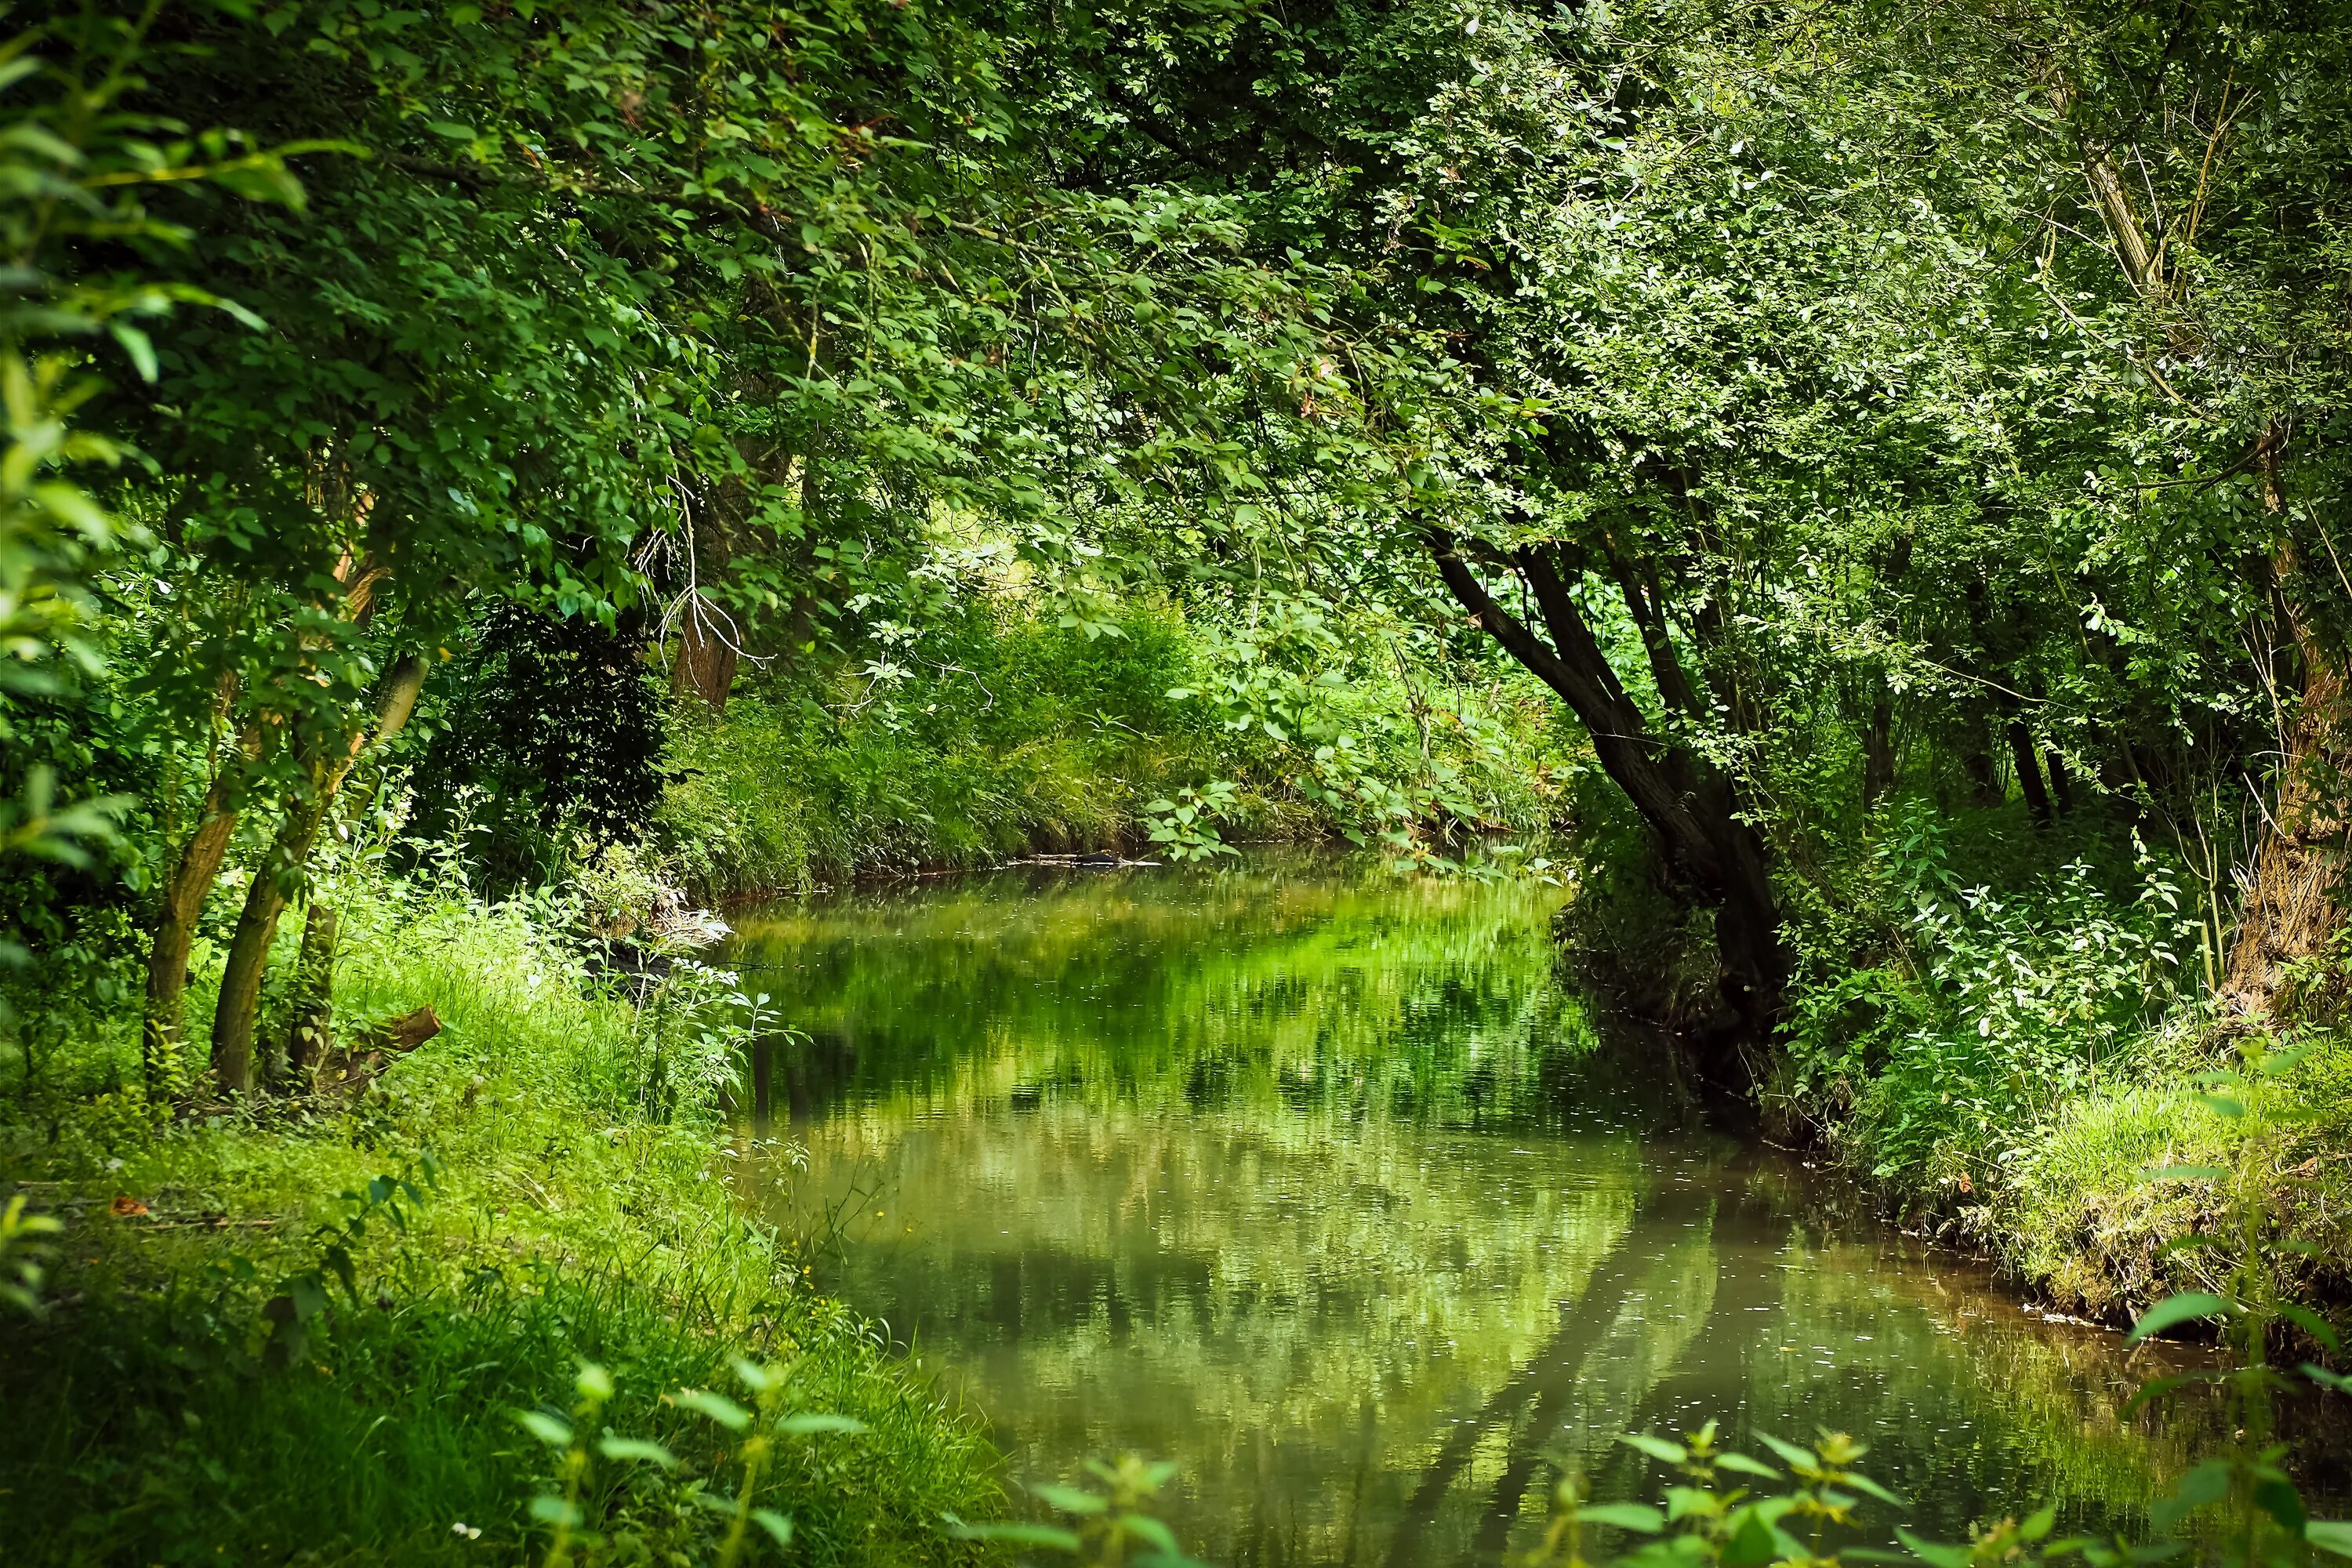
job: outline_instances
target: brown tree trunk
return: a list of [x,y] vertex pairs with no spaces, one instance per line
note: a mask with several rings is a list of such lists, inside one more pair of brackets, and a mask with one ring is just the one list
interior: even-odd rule
[[238,813],[230,805],[231,778],[225,767],[209,787],[198,823],[184,845],[164,885],[162,909],[148,964],[142,1048],[142,1077],[150,1101],[164,1100],[179,1089],[181,1045],[189,958],[196,926],[233,837]]
[[1874,809],[1894,785],[1895,767],[1892,731],[1893,714],[1892,694],[1882,685],[1872,699],[1863,734],[1864,760],[1863,802],[1865,812]]
[[679,645],[673,667],[673,690],[680,696],[697,696],[715,713],[723,712],[739,661],[738,650],[726,637],[723,629],[710,622],[697,595],[689,595],[681,614]]
[[2060,816],[2071,816],[2074,809],[2074,802],[2070,775],[2061,752],[2053,747],[2044,752],[2054,805]]
[[[342,784],[368,742],[371,726],[362,724],[341,747],[328,748],[310,759],[309,789],[289,805],[268,853],[257,867],[227,955],[212,1034],[212,1062],[217,1083],[226,1092],[247,1093],[253,1088],[253,1046],[260,992],[278,924]],[[411,715],[426,670],[424,659],[413,654],[394,663],[380,685],[373,731],[379,742],[395,734]]]
[[340,921],[338,909],[314,895],[307,908],[287,1043],[286,1062],[295,1084],[299,1086],[332,1046],[333,979]]
[[[1453,595],[1514,658],[1554,689],[1584,726],[1602,766],[1652,827],[1675,876],[1715,912],[1724,998],[1750,1037],[1761,1036],[1777,1020],[1790,973],[1763,839],[1748,822],[1733,782],[1687,747],[1657,733],[1625,691],[1567,590],[1556,563],[1543,548],[1524,548],[1509,556],[1509,565],[1528,582],[1541,613],[1549,641],[1510,615],[1489,595],[1449,534],[1432,530],[1429,542],[1441,574]],[[1733,1054],[1702,1066],[1720,1089],[1744,1089],[1745,1066]]]
[[2352,727],[2347,729],[2346,679],[2336,664],[2306,631],[2298,639],[2304,646],[2305,685],[2291,732],[2272,825],[2257,854],[2227,973],[2223,994],[2235,1011],[2252,1016],[2271,1015],[2281,1005],[2289,965],[2327,951],[2344,920],[2340,888],[2347,851],[2347,778],[2352,776]]

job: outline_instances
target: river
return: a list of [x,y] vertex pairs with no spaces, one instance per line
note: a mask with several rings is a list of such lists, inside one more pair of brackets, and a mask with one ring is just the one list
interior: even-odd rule
[[904,889],[782,903],[741,913],[730,958],[772,1014],[804,1035],[764,1051],[768,1113],[744,1130],[746,1200],[824,1245],[824,1279],[985,1414],[1014,1480],[1072,1480],[1087,1458],[1136,1451],[1181,1467],[1163,1513],[1195,1556],[1230,1566],[1492,1563],[1538,1534],[1556,1475],[1573,1467],[1605,1498],[1655,1498],[1654,1466],[1616,1440],[1625,1431],[1678,1434],[1716,1419],[1736,1445],[1843,1429],[1871,1447],[1865,1469],[1908,1499],[1907,1511],[1874,1507],[1864,1535],[1884,1542],[1897,1521],[1933,1538],[1959,1539],[1971,1520],[2053,1501],[2073,1527],[2126,1529],[2184,1460],[2185,1435],[2121,1406],[2153,1365],[2105,1330],[2040,1317],[2005,1296],[1980,1268],[1870,1222],[1850,1192],[1789,1156],[1692,1128],[1675,1110],[1655,1049],[1605,1038],[1554,970],[1548,889],[1396,879],[1318,855],[1265,854],[1212,868],[1008,870]]

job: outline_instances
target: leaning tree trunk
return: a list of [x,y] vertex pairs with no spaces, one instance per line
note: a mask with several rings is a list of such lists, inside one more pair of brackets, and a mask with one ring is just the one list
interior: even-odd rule
[[[183,1075],[182,1041],[189,958],[196,928],[234,835],[242,784],[240,765],[258,759],[264,735],[257,726],[244,731],[229,757],[214,752],[212,775],[197,820],[165,881],[148,965],[142,1045],[142,1080],[150,1100],[159,1102],[179,1090]],[[221,680],[214,715],[216,723],[227,721],[239,688],[233,674]]]
[[234,834],[237,814],[231,805],[232,781],[225,767],[209,787],[199,821],[177,858],[164,887],[162,910],[149,960],[142,1030],[142,1063],[144,1084],[151,1100],[167,1098],[177,1088],[189,958],[197,923]]
[[[246,1094],[253,1088],[253,1046],[262,983],[278,925],[342,784],[368,742],[371,726],[362,724],[340,746],[323,747],[310,760],[308,790],[289,805],[267,857],[257,869],[227,955],[212,1033],[212,1062],[217,1083],[226,1091]],[[379,742],[396,733],[411,715],[424,679],[426,665],[415,654],[395,662],[380,685],[373,731]]]
[[[1658,733],[1625,690],[1569,594],[1557,565],[1542,549],[1520,549],[1508,561],[1534,592],[1549,640],[1520,623],[1489,595],[1449,534],[1433,530],[1428,538],[1445,585],[1484,630],[1562,698],[1586,730],[1600,763],[1652,827],[1677,879],[1714,911],[1724,998],[1750,1038],[1762,1036],[1778,1020],[1790,970],[1763,840],[1746,816],[1734,783],[1688,747]],[[1702,1066],[1721,1089],[1745,1089],[1746,1064],[1733,1052]]]

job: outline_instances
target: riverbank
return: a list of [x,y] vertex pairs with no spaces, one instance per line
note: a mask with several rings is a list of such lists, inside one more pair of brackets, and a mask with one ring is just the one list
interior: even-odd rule
[[951,665],[913,663],[887,676],[845,668],[824,681],[793,670],[742,678],[721,711],[687,700],[670,712],[668,776],[645,838],[623,858],[705,904],[881,877],[976,868],[1026,852],[1149,847],[1163,828],[1197,851],[1224,841],[1383,843],[1405,855],[1448,850],[1464,833],[1496,829],[1535,834],[1550,826],[1585,747],[1526,679],[1478,670],[1412,679],[1391,660],[1364,656],[1407,629],[1293,605],[1253,626],[1141,601],[1093,635],[1062,627],[1017,597],[988,602],[958,630]]
[[724,1533],[743,1476],[722,1431],[670,1398],[688,1387],[747,1395],[731,1357],[776,1368],[787,1407],[856,1424],[782,1441],[754,1502],[793,1521],[795,1549],[815,1563],[952,1561],[976,1551],[940,1533],[942,1511],[983,1517],[1002,1504],[982,1431],[859,1318],[812,1290],[792,1236],[742,1216],[725,1177],[731,1149],[717,1093],[742,1033],[727,988],[685,965],[661,984],[594,981],[541,907],[482,902],[424,881],[377,879],[350,889],[338,996],[346,1026],[431,1006],[443,1029],[351,1106],[283,1097],[179,1123],[159,1123],[136,1097],[136,1019],[106,1021],[55,1051],[8,1116],[3,1184],[66,1226],[49,1243],[40,1318],[15,1329],[0,1378],[11,1420],[0,1426],[0,1524],[16,1561],[442,1563],[536,1559],[548,1535],[533,1500],[558,1493],[561,1458],[518,1422],[518,1411],[568,1417],[583,1362],[607,1369],[614,1390],[597,1424],[667,1447],[675,1466],[597,1457],[578,1498],[585,1526],[610,1538],[617,1562],[701,1558]]
[[[1845,849],[1826,848],[1782,884],[1795,970],[1782,1028],[1756,1062],[1755,1105],[1771,1139],[1825,1157],[1903,1227],[1984,1256],[2025,1296],[2119,1327],[2172,1291],[2227,1289],[2252,1224],[2289,1298],[2331,1310],[2352,1306],[2352,1043],[2338,1023],[2341,978],[2324,967],[2306,976],[2301,1022],[2282,1032],[2220,1017],[2211,1001],[2221,952],[2214,892],[2180,857],[2149,847],[2125,820],[2084,809],[2053,824],[2038,824],[2022,805],[1969,809],[1898,797]],[[1575,896],[1558,922],[1566,961],[1595,989],[1642,1016],[1686,1028],[1717,1026],[1711,928],[1660,893],[1635,826],[1602,804],[1580,817]]]

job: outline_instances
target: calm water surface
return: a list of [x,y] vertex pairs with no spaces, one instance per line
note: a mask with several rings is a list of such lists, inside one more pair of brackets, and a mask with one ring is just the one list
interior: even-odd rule
[[1913,1500],[1905,1522],[1946,1539],[2002,1504],[2056,1500],[2075,1525],[2125,1527],[2180,1464],[2187,1437],[2117,1409],[2150,1366],[2103,1331],[2040,1319],[2006,1300],[1975,1268],[1833,1210],[1843,1194],[1789,1159],[1675,1127],[1654,1056],[1601,1037],[1554,974],[1545,894],[1357,875],[1331,859],[1272,856],[1219,870],[1009,871],[900,891],[784,904],[741,917],[734,959],[809,1041],[769,1052],[770,1119],[745,1189],[785,1223],[837,1233],[830,1285],[913,1347],[988,1415],[1014,1479],[1069,1479],[1086,1457],[1137,1450],[1182,1466],[1169,1519],[1195,1554],[1223,1564],[1486,1564],[1536,1535],[1560,1466],[1578,1467],[1611,1497],[1655,1495],[1623,1431],[1683,1432],[1714,1417],[1737,1437],[1846,1429],[1873,1447],[1869,1470]]

